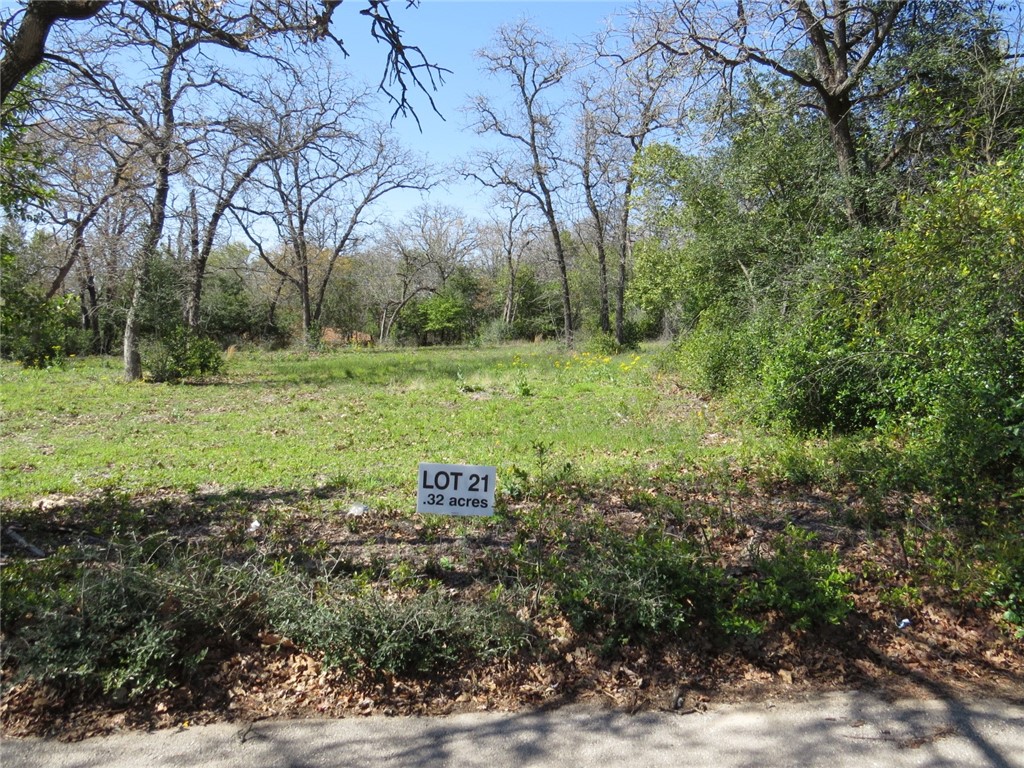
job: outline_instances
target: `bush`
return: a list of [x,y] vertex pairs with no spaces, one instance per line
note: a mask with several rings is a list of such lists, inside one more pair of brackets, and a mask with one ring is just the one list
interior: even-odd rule
[[511,656],[528,642],[528,630],[496,600],[470,604],[454,602],[439,586],[405,599],[387,596],[347,579],[313,579],[290,570],[283,562],[255,558],[237,565],[224,565],[218,558],[195,552],[178,553],[162,537],[113,545],[104,561],[84,560],[84,553],[63,550],[45,560],[8,563],[0,572],[3,633],[2,662],[15,679],[34,678],[37,682],[92,693],[100,690],[133,698],[186,682],[213,646],[228,645],[264,630],[286,637],[307,652],[323,654],[325,663],[355,674],[427,674],[443,671],[459,663]]
[[676,363],[700,392],[718,393],[729,389],[749,379],[757,368],[760,360],[762,347],[768,343],[772,329],[754,319],[737,319],[737,313],[725,304],[719,304],[703,312],[694,329],[679,339],[676,349]]
[[853,609],[850,585],[853,575],[839,570],[840,559],[838,553],[814,548],[815,535],[791,525],[773,540],[771,553],[767,556],[757,555],[753,563],[758,577],[741,588],[733,604],[733,614],[756,621],[776,616],[790,625],[794,629],[805,630],[821,626],[841,624]]
[[401,598],[387,596],[366,585],[359,585],[347,580],[310,579],[282,568],[254,562],[241,569],[250,591],[259,596],[251,608],[257,624],[286,637],[307,651],[323,653],[325,663],[352,674],[399,675],[420,675],[444,671],[461,662],[502,657],[515,653],[528,641],[525,627],[497,603],[467,604],[454,602],[440,587],[430,587],[423,593]]
[[549,577],[555,585],[557,603],[577,631],[601,633],[608,645],[653,638],[678,631],[705,618],[713,617],[718,611],[721,575],[718,569],[705,563],[696,548],[688,542],[670,536],[657,527],[631,537],[599,526],[596,531],[579,532],[577,557],[570,563],[563,557],[551,557]]
[[30,284],[22,273],[5,235],[0,235],[0,355],[28,367],[43,368],[62,365],[68,358],[85,350],[88,344],[87,334],[81,329],[78,299],[74,296],[59,296],[46,300],[41,290]]
[[226,346],[244,339],[253,339],[273,342],[281,339],[285,333],[274,324],[268,301],[253,298],[243,282],[231,273],[212,273],[208,279],[202,294],[202,329],[205,334]]
[[178,326],[166,336],[149,344],[145,356],[149,363],[151,381],[176,383],[186,379],[192,379],[220,373],[223,369],[224,359],[219,346],[215,341],[200,336],[184,326]]
[[14,360],[26,367],[37,368],[59,367],[65,364],[69,358],[86,350],[88,344],[85,332],[78,326],[79,314],[77,297],[69,296],[44,300],[38,296],[25,294],[20,297],[17,309],[10,306],[6,298],[4,317],[0,320],[3,357]]
[[661,318],[653,317],[639,311],[635,318],[625,318],[623,324],[622,342],[620,346],[622,350],[637,350],[643,341],[656,338],[662,331]]
[[885,415],[892,426],[909,434],[908,447],[942,494],[952,499],[974,497],[986,478],[1003,485],[1020,481],[1012,475],[1024,462],[1024,318],[1021,314],[1021,297],[1024,293],[1024,146],[1004,160],[978,170],[957,170],[927,194],[905,202],[904,224],[886,239],[884,257],[864,285],[862,347],[874,342],[887,361],[885,386],[894,393],[894,413]]
[[623,350],[620,346],[613,335],[599,332],[595,332],[588,335],[585,340],[583,346],[584,351],[597,356],[613,356],[618,354]]
[[514,340],[517,338],[515,334],[515,328],[500,318],[496,318],[488,321],[482,326],[478,338],[483,344],[494,345]]
[[1024,639],[1024,517],[1014,508],[987,511],[979,520],[965,520],[959,512],[939,515],[924,528],[911,528],[904,538],[904,545],[911,561],[919,571],[921,581],[944,595],[956,605],[969,611],[979,606],[995,610],[1007,629],[1019,639]]
[[784,326],[780,326],[774,335],[772,353],[766,353],[756,373],[760,382],[759,409],[765,422],[778,421],[787,427],[801,432],[834,430],[850,432],[874,426],[891,401],[886,385],[886,362],[884,354],[862,333],[859,314],[853,309],[857,300],[860,265],[854,263],[825,266],[824,279],[807,287],[800,303]]
[[205,655],[205,648],[197,642],[205,635],[189,622],[189,617],[170,609],[169,596],[153,569],[140,562],[79,563],[67,550],[48,560],[8,564],[0,574],[7,639],[4,649],[4,663],[14,662],[17,678],[31,676],[40,682],[89,691],[100,689],[107,693],[121,690],[132,698],[169,686],[192,672]]
[[509,655],[521,648],[526,638],[525,629],[508,613],[493,604],[467,605],[454,603],[437,588],[424,594],[401,600],[390,600],[377,593],[367,592],[333,603],[323,603],[300,613],[291,612],[272,621],[275,626],[305,647],[323,651],[326,662],[354,674],[368,672],[380,675],[424,675],[450,670],[458,663]]

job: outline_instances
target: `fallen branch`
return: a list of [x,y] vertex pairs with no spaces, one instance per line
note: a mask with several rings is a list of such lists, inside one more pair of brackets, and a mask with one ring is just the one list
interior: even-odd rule
[[34,557],[41,558],[46,557],[46,553],[34,545],[29,542],[19,534],[12,529],[8,528],[3,532],[8,536],[17,544],[28,552]]

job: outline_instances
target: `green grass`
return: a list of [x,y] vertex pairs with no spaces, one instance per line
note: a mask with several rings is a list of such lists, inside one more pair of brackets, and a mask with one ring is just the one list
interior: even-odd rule
[[581,482],[598,482],[623,475],[648,474],[695,451],[702,429],[652,384],[649,358],[642,355],[602,357],[531,345],[470,350],[349,351],[313,356],[290,353],[242,353],[232,358],[223,377],[206,385],[123,384],[117,359],[74,360],[66,369],[37,371],[2,363],[0,496],[17,503],[53,493],[74,494],[102,489],[133,493],[163,489],[190,492],[211,486],[220,490],[297,489],[341,486],[382,507],[409,508],[414,491],[416,466],[419,461],[492,464],[507,475],[514,466],[534,471],[539,446],[546,447],[546,461],[571,464]]
[[[758,427],[733,405],[706,404],[657,371],[658,350],[615,356],[567,353],[552,346],[525,345],[478,349],[349,350],[319,355],[253,352],[234,356],[223,376],[203,385],[123,384],[117,360],[76,360],[63,369],[39,371],[1,363],[0,492],[5,512],[48,557],[12,559],[0,569],[0,664],[15,675],[66,687],[69,701],[96,695],[144,702],[151,691],[199,684],[238,641],[254,644],[268,631],[354,676],[444,675],[509,657],[542,664],[569,658],[560,626],[605,659],[643,647],[652,653],[679,642],[758,655],[773,669],[782,636],[835,642],[854,607],[870,618],[872,579],[885,586],[878,599],[884,610],[908,616],[941,594],[956,607],[983,604],[1009,632],[1020,634],[1024,572],[1019,518],[994,509],[977,531],[955,526],[925,509],[895,508],[887,498],[891,454],[857,436],[808,438]],[[485,520],[413,516],[417,463],[423,461],[495,464],[503,493],[500,514]],[[31,501],[51,493],[88,496],[53,513]],[[355,500],[387,515],[337,515]],[[855,487],[880,487],[874,497],[861,490],[859,507],[841,501]],[[787,524],[795,511],[819,532]],[[883,531],[858,538],[844,524]],[[891,525],[901,549],[889,551]]]

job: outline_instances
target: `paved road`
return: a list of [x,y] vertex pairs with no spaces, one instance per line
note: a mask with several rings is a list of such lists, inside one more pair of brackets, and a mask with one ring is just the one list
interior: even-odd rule
[[385,718],[224,724],[150,733],[126,733],[68,744],[44,740],[5,740],[0,747],[2,768],[140,768],[189,765],[223,768],[346,766],[457,766],[464,768],[612,766],[649,767],[714,766],[724,768],[776,766],[882,767],[925,766],[1024,768],[1024,707],[999,702],[905,701],[890,703],[862,692],[829,695],[800,703],[723,705],[701,714],[649,713],[631,716],[618,712],[576,707],[547,712],[463,714],[444,718]]

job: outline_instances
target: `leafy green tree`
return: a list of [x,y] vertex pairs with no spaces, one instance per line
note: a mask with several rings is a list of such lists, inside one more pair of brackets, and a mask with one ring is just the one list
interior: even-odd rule
[[447,292],[430,297],[423,302],[423,310],[425,317],[423,328],[424,333],[436,335],[442,343],[453,343],[461,339],[466,328],[469,314],[468,308],[459,296]]
[[740,98],[723,117],[727,141],[706,157],[689,157],[671,145],[651,145],[637,162],[641,209],[652,237],[638,244],[631,297],[649,314],[662,317],[668,314],[687,333],[681,341],[684,364],[703,386],[715,391],[756,369],[760,349],[771,347],[773,330],[783,321],[829,252],[825,245],[847,227],[840,203],[842,182],[832,156],[820,148],[828,142],[827,127],[807,113],[793,110],[796,90],[780,79],[749,77]]
[[29,203],[34,201],[42,202],[50,195],[41,179],[41,169],[48,160],[39,145],[25,142],[25,138],[32,120],[37,112],[34,102],[40,87],[37,79],[31,78],[22,82],[0,109],[0,207],[9,218],[22,218],[26,216]]
[[558,284],[553,282],[546,283],[541,279],[535,266],[528,263],[522,263],[516,268],[514,282],[506,268],[502,270],[496,282],[496,287],[504,301],[512,308],[509,322],[503,317],[493,322],[500,326],[496,330],[489,326],[486,336],[488,340],[499,341],[518,339],[532,340],[538,336],[555,337],[562,319]]
[[80,327],[80,316],[77,296],[46,298],[44,290],[32,282],[18,257],[19,242],[9,230],[0,234],[0,356],[14,360],[27,367],[44,368],[63,364],[69,356],[80,353],[86,346],[87,341]]
[[269,300],[256,291],[249,276],[248,249],[238,244],[230,244],[212,252],[210,260],[210,268],[201,300],[198,326],[200,331],[217,339],[224,344],[234,343],[243,338],[256,339],[273,339],[281,335],[271,314]]
[[1016,471],[1015,483],[1024,486],[1024,304],[1024,141],[1012,154],[976,171],[969,166],[956,168],[932,189],[906,201],[903,224],[885,239],[884,258],[866,282],[862,348],[876,342],[884,358],[885,387],[892,392],[893,413],[880,413],[878,418],[908,426],[925,458],[923,463],[957,491],[964,491],[985,476],[1010,478]]
[[467,341],[476,335],[485,298],[478,280],[467,267],[459,267],[449,278],[444,288],[425,298],[414,300],[401,315],[396,325],[399,337],[421,344],[435,343],[452,344]]
[[993,71],[1007,53],[998,46],[999,9],[987,0],[886,0],[882,2],[850,3],[845,0],[782,3],[771,0],[745,0],[735,5],[703,0],[676,0],[663,11],[655,42],[664,50],[679,58],[697,57],[720,72],[728,96],[744,71],[772,73],[800,90],[799,109],[812,111],[827,127],[827,143],[843,183],[840,201],[852,227],[876,224],[887,200],[876,186],[888,187],[895,179],[890,172],[911,168],[932,147],[942,147],[942,137],[970,131],[978,90],[973,84],[981,73]]
[[805,94],[799,103],[823,117],[834,162],[846,184],[842,204],[851,226],[868,222],[868,212],[864,204],[862,184],[871,165],[865,162],[858,141],[859,119],[866,104],[881,96],[869,83],[870,73],[889,43],[893,30],[905,13],[910,0],[850,4],[844,0],[780,3],[765,0],[748,0],[732,6],[698,0],[678,0],[671,5],[666,23],[658,33],[657,43],[678,57],[698,56],[722,72],[726,84],[736,83],[735,71],[752,68],[781,77]]
[[951,152],[970,151],[983,162],[993,162],[1015,146],[1018,133],[1024,126],[1024,80],[1005,39],[1015,32],[1000,27],[1009,21],[994,14],[993,5],[985,0],[930,0],[908,4],[891,34],[868,79],[869,86],[884,96],[865,106],[860,140],[871,161],[872,181],[869,191],[871,206],[880,221],[894,221],[901,193],[923,191]]

